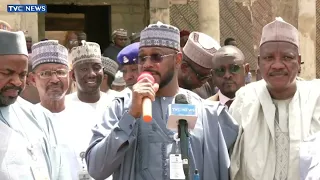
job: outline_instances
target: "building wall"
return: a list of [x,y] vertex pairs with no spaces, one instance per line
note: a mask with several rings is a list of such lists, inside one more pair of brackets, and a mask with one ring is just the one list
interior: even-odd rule
[[7,9],[6,5],[9,4],[70,4],[72,3],[82,5],[111,5],[111,24],[112,30],[119,28],[127,29],[130,33],[140,31],[147,25],[149,21],[148,0],[38,0],[1,0],[0,7],[0,18],[5,21],[9,23],[13,29],[17,30],[21,30],[28,31],[28,34],[30,34],[35,42],[37,42],[39,37],[40,39],[45,37],[45,22],[43,14],[39,14],[39,22],[38,19],[38,14],[34,13],[7,13]]
[[0,7],[0,19],[9,23],[13,30],[18,30],[27,31],[28,35],[32,36],[33,40],[36,41],[38,40],[38,25],[37,27],[38,22],[38,18],[37,13],[7,13],[7,4],[36,4],[38,0],[1,0]]

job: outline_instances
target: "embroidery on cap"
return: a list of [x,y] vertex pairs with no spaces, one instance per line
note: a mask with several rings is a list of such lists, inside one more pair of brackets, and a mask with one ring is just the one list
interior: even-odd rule
[[129,60],[125,55],[123,58],[123,63],[128,63],[129,61]]

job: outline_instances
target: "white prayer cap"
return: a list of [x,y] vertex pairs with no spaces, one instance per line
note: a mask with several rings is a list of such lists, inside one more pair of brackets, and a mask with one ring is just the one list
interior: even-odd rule
[[102,56],[102,64],[104,68],[104,72],[109,74],[114,77],[115,77],[116,72],[117,73],[119,66],[117,62],[107,57]]
[[74,67],[76,64],[86,62],[96,62],[101,63],[101,50],[99,44],[98,44],[94,42],[87,42],[83,40],[82,39],[82,44],[81,46],[73,47],[71,51],[72,66]]
[[157,24],[151,24],[143,30],[141,31],[140,36],[140,48],[143,47],[165,47],[177,50],[178,52],[180,49],[180,32],[178,28],[174,26],[166,24],[160,23],[162,22],[157,22]]
[[46,41],[41,41],[37,43],[35,43],[32,47],[31,59],[32,63],[32,70],[36,67],[41,64],[48,63],[54,63],[63,64],[67,66],[68,66],[68,50],[63,46],[58,43],[58,40],[48,40]]
[[112,81],[112,85],[119,86],[125,86],[126,84],[126,83],[123,77],[123,73],[120,71],[118,71],[115,76],[115,78],[113,82]]
[[220,44],[215,40],[209,36],[203,33],[199,32],[192,32],[189,36],[188,40],[186,44],[183,49],[183,53],[191,60],[197,64],[205,68],[212,68],[212,59],[214,54],[217,50],[221,48]]
[[277,17],[274,21],[268,24],[263,27],[261,39],[260,44],[260,48],[264,43],[269,42],[278,42],[278,41],[291,43],[299,48],[299,31],[292,25],[284,21],[281,17]]

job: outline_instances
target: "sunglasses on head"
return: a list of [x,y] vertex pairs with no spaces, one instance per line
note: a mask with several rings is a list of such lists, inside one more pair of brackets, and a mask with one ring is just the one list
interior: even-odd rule
[[227,67],[223,67],[217,68],[213,70],[214,74],[218,76],[218,77],[222,77],[226,74],[227,70],[231,73],[234,74],[238,74],[240,72],[241,66],[239,65],[233,64],[235,65],[230,65]]

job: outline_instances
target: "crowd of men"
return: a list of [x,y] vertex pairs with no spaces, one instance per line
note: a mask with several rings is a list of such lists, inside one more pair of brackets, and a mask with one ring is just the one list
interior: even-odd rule
[[[83,180],[87,179],[104,180],[158,180],[181,179],[194,176],[202,180],[291,180],[320,179],[320,81],[316,79],[307,81],[298,78],[301,64],[299,33],[295,27],[279,18],[263,27],[259,55],[257,59],[261,80],[250,83],[249,65],[243,53],[236,45],[235,39],[228,39],[228,45],[221,46],[217,41],[204,33],[181,31],[176,27],[164,23],[151,24],[131,38],[131,44],[125,45],[128,39],[126,30],[118,29],[112,35],[113,43],[102,53],[99,44],[86,41],[85,33],[79,34],[65,46],[54,40],[44,40],[31,45],[23,32],[0,30],[0,161],[0,180]],[[180,156],[179,141],[175,138],[176,132],[167,128],[168,114],[168,106],[174,103],[177,94],[184,94],[189,103],[196,105],[197,121],[194,128],[189,130],[189,140],[188,159],[189,171],[185,174]],[[152,99],[152,122],[142,121],[142,105],[145,98]],[[25,92],[35,87],[39,98],[39,103],[29,101],[31,91]],[[150,72],[155,81],[147,77],[137,80],[141,72]]]

